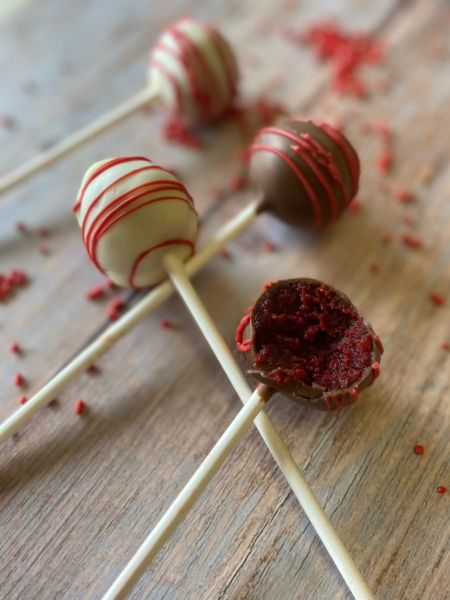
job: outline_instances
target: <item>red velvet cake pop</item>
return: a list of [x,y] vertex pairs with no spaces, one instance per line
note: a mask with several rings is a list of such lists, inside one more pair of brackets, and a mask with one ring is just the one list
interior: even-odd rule
[[[305,405],[324,410],[336,410],[356,401],[361,390],[372,384],[380,371],[379,361],[383,350],[381,342],[372,329],[363,319],[349,299],[344,294],[320,281],[303,278],[284,280],[271,284],[258,299],[249,315],[242,320],[236,332],[236,341],[240,351],[249,353],[252,365],[248,372],[260,381]],[[251,329],[251,336],[243,342],[247,328]]]

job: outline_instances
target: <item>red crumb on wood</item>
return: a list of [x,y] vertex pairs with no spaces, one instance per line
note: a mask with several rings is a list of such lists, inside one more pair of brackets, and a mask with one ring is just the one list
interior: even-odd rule
[[26,384],[26,380],[23,374],[21,373],[16,373],[15,377],[14,378],[14,385],[17,387],[24,387]]
[[349,204],[348,209],[348,211],[353,214],[356,214],[360,212],[362,208],[362,203],[359,199],[355,199]]
[[425,450],[424,446],[420,444],[416,444],[414,447],[414,453],[417,455],[423,455],[425,451]]
[[441,344],[441,348],[446,351],[450,351],[450,344],[446,342],[445,342]]
[[391,243],[392,239],[392,235],[387,233],[386,234],[382,234],[381,238],[380,238],[382,245],[387,245]]
[[435,293],[431,293],[429,296],[430,301],[436,306],[439,307],[443,306],[445,303],[445,299],[441,294]]
[[263,244],[264,250],[268,252],[272,252],[276,250],[277,248],[277,247],[274,242],[268,239],[269,240],[265,240]]
[[89,300],[98,300],[104,298],[106,293],[104,287],[100,285],[97,285],[92,288],[86,292],[86,298]]
[[22,349],[19,343],[17,342],[12,342],[10,345],[10,349],[11,353],[16,354],[22,354]]
[[448,491],[446,486],[438,486],[436,489],[437,492],[442,495],[443,494],[444,494]]
[[221,257],[226,258],[224,259],[229,259],[231,258],[231,254],[229,250],[226,248],[222,248],[219,253]]
[[26,404],[27,400],[28,400],[27,396],[23,395],[19,398],[19,404],[23,405]]
[[86,370],[90,375],[96,375],[100,373],[101,371],[99,367],[95,364],[91,364]]
[[245,186],[245,177],[243,176],[235,176],[230,179],[228,183],[228,187],[230,191],[237,191],[242,190]]
[[112,299],[109,305],[109,310],[114,310],[119,312],[125,308],[125,303],[123,299],[119,297],[115,297],[117,298]]
[[376,167],[379,171],[383,173],[387,173],[391,172],[393,165],[393,157],[391,151],[385,150],[377,157],[376,162]]
[[110,321],[114,321],[118,319],[119,317],[120,316],[118,311],[110,308],[110,309],[107,310],[107,317]]
[[173,326],[172,322],[168,319],[161,319],[159,323],[160,327],[163,329],[169,329],[173,328]]
[[407,189],[403,187],[398,187],[394,192],[394,196],[396,200],[397,201],[401,203],[410,203],[415,201],[416,199],[416,195],[412,191]]
[[401,239],[404,245],[412,249],[419,249],[423,247],[423,242],[421,238],[413,236],[409,234],[404,234]]
[[380,270],[380,266],[376,263],[374,263],[369,266],[370,273],[371,272],[375,274],[379,272]]
[[172,115],[166,122],[163,129],[164,138],[168,141],[175,142],[186,147],[197,149],[201,148],[203,144],[201,139],[192,132],[186,125],[178,115]]
[[82,400],[78,400],[75,404],[75,414],[79,415],[81,416],[86,410],[86,405],[84,401]]

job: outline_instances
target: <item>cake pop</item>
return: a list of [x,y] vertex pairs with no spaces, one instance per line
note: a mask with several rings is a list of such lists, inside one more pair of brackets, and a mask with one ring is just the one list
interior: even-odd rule
[[361,390],[372,384],[380,371],[379,363],[383,349],[380,339],[365,322],[347,296],[332,287],[314,279],[303,278],[280,281],[269,285],[255,303],[250,315],[245,315],[236,332],[237,347],[248,356],[252,364],[248,372],[258,380],[302,404],[323,410],[336,410],[356,401]]
[[231,107],[236,95],[239,76],[236,60],[230,45],[217,29],[211,25],[189,18],[183,18],[165,30],[150,52],[148,67],[148,85],[121,105],[65,139],[54,147],[31,159],[11,172],[0,177],[0,192],[4,192],[60,158],[93,137],[147,104],[156,102],[168,111],[194,124],[214,121],[224,115]]

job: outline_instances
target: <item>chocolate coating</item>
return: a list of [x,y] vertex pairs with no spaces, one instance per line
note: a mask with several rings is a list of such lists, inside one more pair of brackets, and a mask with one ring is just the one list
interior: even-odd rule
[[369,325],[365,323],[348,297],[337,290],[317,280],[304,278],[280,281],[269,286],[256,302],[251,312],[251,345],[248,357],[252,365],[248,372],[259,381],[304,405],[327,411],[338,409],[355,402],[363,389],[372,384],[379,373],[379,363],[383,349],[381,342]]
[[261,209],[275,213],[280,219],[298,227],[318,230],[337,219],[356,195],[358,190],[360,170],[359,160],[356,152],[346,137],[339,131],[328,124],[305,120],[288,119],[276,127],[272,126],[261,129],[257,135],[250,149],[249,177],[254,186],[262,192],[262,200]]

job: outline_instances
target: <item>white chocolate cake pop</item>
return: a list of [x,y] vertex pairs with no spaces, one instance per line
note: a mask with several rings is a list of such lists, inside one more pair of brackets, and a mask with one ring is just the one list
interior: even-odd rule
[[149,159],[141,157],[124,157],[100,161],[91,166],[84,176],[74,209],[82,232],[83,241],[91,261],[117,285],[138,288],[154,285],[164,278],[166,272],[161,262],[164,255],[169,252],[184,261],[193,254],[198,226],[198,219],[192,199],[183,184],[171,173],[152,163]]
[[149,64],[149,86],[155,91],[163,105],[169,110],[192,122],[211,121],[220,117],[230,108],[237,89],[238,69],[234,54],[228,43],[216,29],[210,25],[185,17],[167,29],[151,50]]

